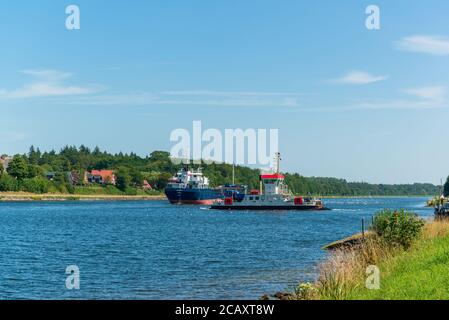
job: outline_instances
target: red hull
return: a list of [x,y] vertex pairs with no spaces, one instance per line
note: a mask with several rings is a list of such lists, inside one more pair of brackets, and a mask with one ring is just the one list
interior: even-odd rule
[[201,205],[212,205],[217,200],[215,199],[209,199],[207,200],[179,200],[170,201],[171,204],[184,204]]

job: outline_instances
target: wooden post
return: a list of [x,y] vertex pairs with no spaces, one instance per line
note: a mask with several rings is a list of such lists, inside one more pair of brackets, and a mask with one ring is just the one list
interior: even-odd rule
[[364,218],[362,218],[362,236],[364,239],[365,235],[365,225]]

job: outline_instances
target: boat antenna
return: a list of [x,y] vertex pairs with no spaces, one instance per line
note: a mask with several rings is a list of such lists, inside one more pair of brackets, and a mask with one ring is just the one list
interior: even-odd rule
[[232,169],[232,183],[234,186],[235,182],[235,162],[233,162]]

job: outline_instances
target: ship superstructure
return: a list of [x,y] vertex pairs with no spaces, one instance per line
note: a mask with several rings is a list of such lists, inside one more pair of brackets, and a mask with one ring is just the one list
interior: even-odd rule
[[325,210],[322,200],[311,196],[295,196],[290,192],[288,187],[285,183],[285,176],[280,173],[280,153],[275,153],[276,167],[275,172],[259,174],[260,186],[259,190],[252,190],[241,199],[237,200],[232,197],[225,197],[223,201],[215,202],[210,209],[227,210]]
[[186,167],[184,167],[169,180],[165,189],[165,193],[169,201],[174,204],[210,204],[223,197],[222,193],[217,189],[209,188],[209,179],[203,175],[201,168],[194,170],[190,170]]

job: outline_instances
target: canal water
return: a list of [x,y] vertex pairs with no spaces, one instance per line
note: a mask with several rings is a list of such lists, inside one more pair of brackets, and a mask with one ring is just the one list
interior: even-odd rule
[[[326,200],[326,205],[333,211],[309,212],[231,212],[213,211],[201,206],[173,206],[164,201],[108,202],[48,202],[0,203],[0,299],[257,299],[263,294],[291,288],[300,281],[311,281],[316,277],[316,265],[326,256],[320,248],[325,244],[360,231],[362,218],[369,222],[375,212],[384,208],[402,208],[412,210],[425,218],[433,215],[432,209],[424,208],[425,198],[343,198]],[[66,285],[66,266],[75,265],[79,268],[80,290],[67,290]]]

